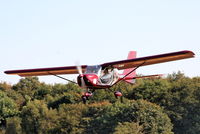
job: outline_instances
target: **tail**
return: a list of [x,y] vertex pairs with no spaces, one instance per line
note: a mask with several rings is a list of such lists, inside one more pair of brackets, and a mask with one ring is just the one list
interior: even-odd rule
[[[130,51],[128,55],[127,59],[132,59],[136,58],[136,51]],[[134,69],[135,68],[128,68],[130,69],[125,69],[123,72],[124,77],[126,75]],[[132,78],[136,77],[136,71],[133,71],[133,72],[129,74],[126,78]],[[128,79],[123,80],[129,83],[134,84],[135,83],[135,79],[130,79],[126,80]]]

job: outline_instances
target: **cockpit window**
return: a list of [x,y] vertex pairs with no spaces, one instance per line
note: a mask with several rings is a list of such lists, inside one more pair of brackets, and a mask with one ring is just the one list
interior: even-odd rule
[[86,73],[87,74],[92,74],[90,73],[94,74],[98,74],[98,76],[101,70],[101,66],[97,65],[93,66],[87,66],[85,74]]

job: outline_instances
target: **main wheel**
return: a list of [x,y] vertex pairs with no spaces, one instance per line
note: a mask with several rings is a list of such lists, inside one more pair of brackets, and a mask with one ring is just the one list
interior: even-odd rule
[[121,95],[123,94],[119,91],[115,91],[114,94],[116,98],[123,96]]
[[83,95],[82,97],[81,97],[84,104],[86,104],[88,98],[87,97]]

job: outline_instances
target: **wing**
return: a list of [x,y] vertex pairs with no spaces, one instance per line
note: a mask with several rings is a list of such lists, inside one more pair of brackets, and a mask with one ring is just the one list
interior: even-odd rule
[[[50,75],[55,74],[53,75],[62,74],[78,74],[77,67],[75,66],[67,66],[65,67],[58,67],[46,68],[30,69],[17,70],[13,70],[5,71],[6,74],[10,74],[22,76],[22,77],[27,76],[37,76],[46,75]],[[87,67],[86,65],[82,65],[81,67],[84,73],[86,67]]]
[[[102,68],[106,67],[111,66],[120,70],[130,68],[137,67],[141,65],[142,66],[160,63],[177,60],[185,59],[194,57],[194,53],[191,51],[178,51],[180,52],[176,52],[158,55],[145,57],[138,58],[125,60],[118,61],[101,64]],[[78,71],[76,66],[68,66],[64,67],[60,67],[44,68],[32,69],[14,70],[5,71],[6,74],[10,74],[22,76],[37,76],[46,75],[50,75],[55,74],[53,75],[62,74],[78,74]],[[87,66],[88,65],[82,65],[81,67],[84,73]]]
[[130,68],[141,66],[143,66],[155,64],[166,62],[178,60],[189,58],[195,57],[193,56],[195,55],[192,51],[184,50],[186,51],[182,51],[169,53],[157,55],[144,57],[131,59],[124,60],[112,62],[102,64],[102,68],[103,67],[111,66],[120,70]]

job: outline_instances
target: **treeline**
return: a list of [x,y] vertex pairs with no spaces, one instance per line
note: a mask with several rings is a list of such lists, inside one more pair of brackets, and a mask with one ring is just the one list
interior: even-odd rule
[[[135,85],[131,85],[123,82],[117,84],[109,90],[97,90],[86,105],[82,104],[81,96],[82,90],[76,85],[72,83],[51,85],[40,82],[37,77],[32,77],[22,78],[16,85],[11,85],[5,82],[0,82],[0,133],[11,134],[85,134],[83,133],[100,134],[104,133],[109,134],[130,134],[128,133],[137,134],[196,134],[200,133],[200,77],[188,78],[183,73],[179,72],[168,75],[166,78],[150,79],[139,79]],[[120,91],[122,92],[124,97],[120,99],[116,99],[113,94],[114,91]]]

